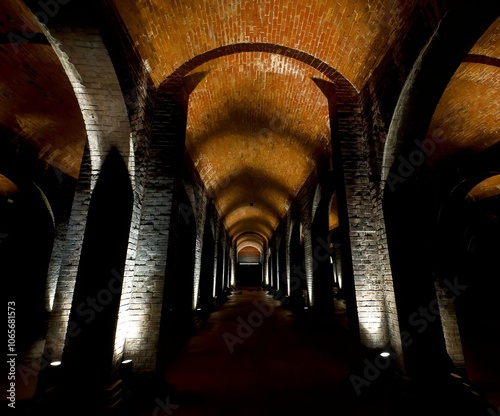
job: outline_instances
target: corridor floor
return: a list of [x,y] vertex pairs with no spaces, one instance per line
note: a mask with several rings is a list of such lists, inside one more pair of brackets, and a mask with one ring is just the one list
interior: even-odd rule
[[[345,325],[345,312],[340,301],[336,306],[336,319],[326,325],[317,326],[307,313],[296,315],[260,287],[243,287],[233,290],[228,300],[212,313],[196,333],[173,348],[160,380],[141,380],[131,377],[128,392],[117,410],[102,414],[108,416],[314,416],[331,414],[337,416],[419,416],[423,415],[484,416],[499,416],[500,409],[478,397],[465,380],[450,376],[439,380],[432,377],[417,385],[399,376],[393,367],[393,359],[387,361],[360,347],[360,343],[351,336]],[[50,400],[42,409],[26,400],[27,413],[17,408],[19,414],[55,413]],[[63,404],[61,414],[88,415],[72,403],[70,412]]]
[[340,325],[326,331],[311,327],[307,321],[294,315],[260,288],[245,287],[234,291],[227,302],[217,311],[212,313],[200,333],[187,340],[179,354],[165,369],[166,380],[174,387],[173,393],[157,396],[155,408],[149,408],[147,414],[178,416],[201,416],[334,415],[379,415],[390,416],[431,414],[483,415],[468,407],[477,409],[467,396],[443,386],[436,392],[415,393],[403,388],[391,372],[376,374],[356,390],[352,377],[354,373],[363,376],[363,365],[367,363],[365,354]]
[[166,369],[167,381],[175,386],[179,407],[174,414],[179,416],[210,415],[254,415],[321,414],[324,409],[342,409],[342,401],[353,394],[345,381],[349,375],[357,350],[346,335],[325,337],[307,331],[295,318],[293,314],[284,308],[264,291],[257,288],[243,288],[235,291],[219,311],[213,313],[201,333],[188,341],[181,356]]

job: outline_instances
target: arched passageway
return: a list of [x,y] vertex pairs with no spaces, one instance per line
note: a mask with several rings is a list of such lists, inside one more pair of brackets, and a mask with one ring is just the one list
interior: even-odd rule
[[[56,390],[39,388],[50,410],[50,392],[60,392],[87,406],[90,413],[127,411],[128,399],[142,397],[149,414],[166,410],[171,376],[180,389],[178,413],[218,411],[234,414],[295,409],[286,402],[302,390],[301,411],[312,401],[339,413],[373,408],[383,414],[425,413],[435,398],[434,412],[484,411],[482,399],[495,406],[493,379],[482,370],[498,368],[498,360],[487,352],[497,347],[495,339],[476,332],[471,320],[481,318],[488,330],[496,328],[492,292],[498,289],[493,272],[497,230],[498,164],[485,154],[498,147],[499,11],[499,1],[385,0],[311,3],[300,1],[218,2],[142,0],[38,1],[5,0],[0,7],[0,54],[6,63],[0,71],[0,147],[9,145],[17,157],[0,156],[0,172],[21,190],[12,200],[39,189],[53,209],[53,225],[40,205],[38,218],[24,222],[29,210],[14,203],[2,208],[3,235],[21,223],[17,238],[37,237],[29,249],[37,263],[21,265],[28,276],[13,284],[20,295],[25,287],[40,286],[22,301],[29,334],[20,334],[20,339],[33,339],[42,327],[43,355],[34,357],[43,365],[63,359],[53,372]],[[216,408],[214,388],[241,383],[245,392],[260,393],[253,406]],[[21,242],[4,246],[0,250],[17,261]],[[164,372],[184,353],[175,374]],[[337,349],[344,340],[359,354]],[[472,289],[458,299],[453,293],[463,286]],[[88,402],[89,390],[107,398]],[[6,270],[10,276],[16,271],[6,258]],[[340,354],[333,358],[324,352],[330,347]],[[110,284],[108,268],[118,270]],[[192,378],[173,377],[184,371]]]

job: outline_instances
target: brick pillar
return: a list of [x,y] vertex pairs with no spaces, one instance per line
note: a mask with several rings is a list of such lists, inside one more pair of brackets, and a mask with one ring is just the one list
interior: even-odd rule
[[270,255],[270,251],[268,247],[268,243],[264,242],[262,250],[263,250],[262,255],[263,263],[262,268],[263,266],[263,281],[264,285],[267,285],[269,277],[269,269]]
[[79,178],[75,190],[70,217],[68,221],[64,242],[58,251],[53,251],[51,263],[51,268],[60,263],[51,315],[47,331],[44,355],[49,362],[53,360],[61,360],[67,333],[71,335],[74,329],[68,325],[77,273],[79,263],[91,194],[90,186],[91,166],[88,148],[86,150],[81,164]]
[[227,243],[227,235],[224,231],[223,248],[223,290],[225,291],[230,287],[229,280],[229,254],[228,256],[229,251]]
[[292,227],[289,245],[291,264],[290,287],[289,299],[292,307],[293,308],[298,311],[303,310],[304,305],[303,288],[306,287],[306,277],[304,267],[304,251],[301,242],[300,227],[301,229],[300,221],[297,217],[292,223]]
[[[124,352],[124,356],[134,360],[134,369],[138,372],[155,372],[157,364],[157,353],[167,258],[167,253],[174,184],[175,177],[178,173],[178,161],[181,160],[186,124],[186,118],[182,98],[178,93],[168,92],[158,93],[151,133],[151,143],[147,153],[148,159],[146,177],[144,186],[140,226],[137,232],[137,246],[134,269],[133,282],[123,282],[128,285],[129,304],[126,323],[127,331]],[[122,304],[122,308],[127,308],[126,304]]]
[[283,226],[279,240],[278,259],[279,272],[279,276],[276,289],[280,291],[281,295],[286,294],[287,276],[287,257],[288,247],[286,235],[287,231],[287,226],[286,221]]
[[272,238],[269,244],[270,245],[271,253],[271,271],[269,283],[269,289],[271,289],[275,288],[275,284],[277,277],[278,273],[277,254],[278,249],[277,242],[276,233]]
[[204,195],[205,194],[197,193],[198,197],[199,197],[197,202],[194,206],[196,222],[197,237],[196,241],[195,258],[193,284],[193,290],[192,309],[194,310],[199,306],[200,292],[200,285],[202,266],[203,242],[205,227],[207,205],[207,201]]
[[[320,193],[323,194],[314,212],[314,216],[312,228],[313,244],[314,274],[314,279],[313,286],[315,303],[314,308],[317,313],[318,318],[326,322],[333,318],[333,275],[330,261],[332,253],[330,246],[329,231],[329,215],[332,195],[332,191],[322,187]],[[328,185],[332,186],[331,181],[327,181]]]
[[455,307],[455,295],[450,293],[449,288],[442,285],[440,281],[436,280],[435,285],[437,296],[438,306],[445,339],[446,349],[454,365],[458,368],[465,368],[465,360],[460,335]]
[[314,296],[314,265],[313,252],[312,229],[312,202],[309,198],[305,198],[308,203],[301,205],[300,216],[300,221],[302,225],[302,231],[304,239],[304,263],[303,263],[305,275],[307,291],[306,306],[313,306],[315,301]]
[[[123,273],[126,258],[133,202],[133,195],[128,169],[117,149],[112,149],[103,165],[91,197],[88,215],[73,296],[65,349],[63,353],[61,370],[63,377],[59,388],[63,392],[81,400],[85,390],[90,394],[97,393],[98,388],[103,388],[113,382],[113,367],[112,369],[116,323],[120,302]],[[87,398],[88,403],[95,399]]]
[[54,234],[54,243],[52,251],[52,255],[47,275],[46,294],[45,304],[48,311],[52,311],[54,304],[58,278],[59,277],[63,259],[64,248],[66,244],[66,240],[68,232],[68,228],[69,218],[56,219]]
[[[347,302],[350,325],[354,328],[358,327],[361,341],[367,348],[380,349],[390,344],[402,366],[402,347],[385,231],[380,190],[372,180],[372,171],[369,162],[369,146],[360,108],[359,97],[349,84],[340,83],[335,86],[335,101],[329,96],[332,127],[333,166],[335,171],[337,196],[339,204],[339,218],[343,234],[342,272],[344,289],[348,294]],[[356,314],[349,311],[355,304]]]
[[[211,215],[205,215],[205,223],[203,228],[202,241],[202,249],[200,266],[199,285],[199,301],[197,307],[206,311],[210,310],[213,299],[214,276],[215,260],[214,256],[215,250],[214,237],[212,229],[212,220]],[[211,205],[207,205],[207,214],[209,214],[211,210]]]
[[269,288],[273,279],[273,249],[271,240],[268,244],[267,257],[268,255],[268,267],[266,288]]
[[214,276],[214,284],[213,295],[218,298],[220,298],[222,294],[224,287],[224,242],[222,234],[223,232],[223,228],[219,221],[216,230],[215,247]]
[[236,274],[236,265],[237,263],[236,258],[237,252],[236,247],[236,243],[232,243],[231,245],[230,252],[230,264],[231,276],[230,280],[231,284],[231,288],[235,286]]
[[[130,127],[126,109],[119,83],[107,50],[97,29],[90,26],[86,28],[70,27],[48,28],[41,26],[59,58],[74,89],[87,130],[89,161],[82,161],[79,184],[76,191],[66,239],[62,250],[70,250],[61,262],[61,267],[57,267],[59,252],[54,253],[51,269],[59,268],[60,272],[56,292],[59,293],[54,300],[54,321],[49,327],[47,343],[47,352],[61,358],[64,338],[61,332],[67,329],[72,290],[74,287],[81,246],[83,239],[90,195],[99,175],[102,163],[112,147],[117,148],[131,170],[133,164],[130,152]],[[70,327],[67,336],[71,336]]]
[[136,72],[135,81],[124,93],[125,102],[128,106],[131,125],[131,136],[134,152],[130,160],[130,171],[134,173],[131,177],[134,193],[134,199],[129,239],[129,243],[123,281],[115,340],[115,350],[113,359],[115,364],[115,369],[118,370],[124,355],[128,325],[130,307],[132,303],[132,296],[134,289],[134,280],[141,220],[144,189],[149,162],[148,153],[151,139],[152,113],[152,89],[147,71],[138,64],[134,68]]
[[283,280],[283,284],[282,291],[286,296],[290,296],[290,289],[291,267],[290,244],[290,238],[292,230],[291,223],[291,216],[289,211],[286,218],[286,229],[284,233],[284,240],[286,247],[286,275]]
[[272,286],[273,289],[278,290],[278,285],[280,277],[279,253],[279,242],[280,240],[278,235],[275,239],[275,244],[274,257],[273,262],[274,260],[274,270],[275,268],[274,278]]
[[[395,210],[403,212],[405,203],[420,218],[429,210],[428,203],[417,208],[415,204],[421,203],[415,196],[418,166],[408,163],[410,156],[420,156],[422,151],[418,149],[428,141],[426,133],[436,107],[450,79],[471,48],[498,16],[498,3],[492,2],[488,4],[482,2],[468,3],[461,4],[445,15],[431,37],[418,56],[399,96],[388,131],[384,149],[381,187],[386,194],[383,200],[391,200],[400,207]],[[453,345],[457,345],[456,330],[453,326],[445,329],[445,325],[452,316],[451,306],[437,285],[428,279],[420,285],[428,285],[426,294],[422,293],[419,301],[425,305],[414,305],[404,316],[404,309],[408,302],[404,302],[400,310],[400,318],[405,325],[413,312],[421,306],[425,306],[434,300],[433,295],[437,299],[440,313],[444,313],[442,330],[445,335],[448,354],[460,362],[460,354]],[[423,367],[417,359],[426,348],[433,349],[437,352],[441,350],[439,343],[433,340],[433,346],[424,344],[412,355],[416,357],[413,371],[421,372]],[[424,223],[417,231],[410,244],[418,239],[424,244],[428,244],[429,234],[425,234],[424,227],[428,225]],[[415,270],[404,270],[393,276],[401,275],[400,279],[407,279]],[[396,251],[401,242],[397,241],[395,245]],[[427,330],[423,334],[427,336],[431,331]],[[436,218],[428,218],[432,223]],[[466,23],[468,30],[463,30]],[[425,184],[430,187],[436,184]],[[426,274],[433,273],[428,269]],[[422,272],[418,278],[422,280]],[[418,188],[426,186],[419,184]],[[406,356],[412,356],[410,351]],[[431,289],[436,293],[430,294]],[[429,361],[428,366],[433,367]]]
[[[170,349],[176,341],[192,334],[193,326],[193,309],[192,304],[196,238],[197,234],[195,217],[191,199],[188,194],[189,188],[184,185],[182,177],[177,177],[172,210],[167,259],[167,268],[165,278],[162,318],[160,354],[159,361],[160,368],[164,368],[165,363],[169,358]],[[163,357],[163,364],[160,362]]]

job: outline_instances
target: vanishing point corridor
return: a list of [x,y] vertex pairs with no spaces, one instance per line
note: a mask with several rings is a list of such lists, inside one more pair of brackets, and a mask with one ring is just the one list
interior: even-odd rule
[[[131,415],[214,416],[253,416],[292,415],[317,416],[327,414],[343,416],[377,416],[472,415],[486,405],[457,380],[430,380],[425,390],[419,391],[397,380],[392,359],[366,354],[344,326],[344,312],[341,300],[337,305],[336,317],[328,324],[318,328],[306,315],[298,315],[285,308],[270,294],[261,287],[243,286],[235,289],[221,308],[212,314],[199,332],[180,344],[178,350],[171,353],[171,361],[166,365],[165,378],[167,385],[163,391],[155,391],[156,398],[152,400],[151,392],[143,391],[130,406]],[[146,398],[155,404],[151,407],[140,410]],[[460,401],[453,397],[461,395]]]
[[0,0],[0,275],[7,318],[7,368],[1,379],[1,413],[94,416],[365,416],[500,416],[500,264],[500,0]]

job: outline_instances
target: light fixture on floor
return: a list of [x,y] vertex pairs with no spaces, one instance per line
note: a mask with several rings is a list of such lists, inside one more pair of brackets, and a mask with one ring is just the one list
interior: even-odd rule
[[128,380],[130,377],[132,373],[132,367],[133,363],[132,359],[126,359],[121,362],[120,371],[121,376],[123,380]]

